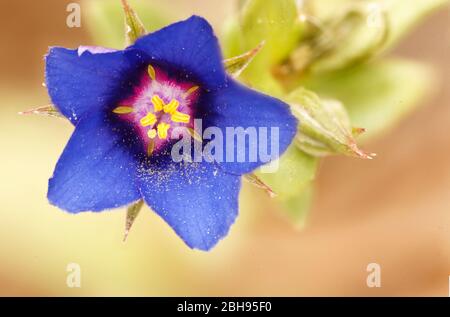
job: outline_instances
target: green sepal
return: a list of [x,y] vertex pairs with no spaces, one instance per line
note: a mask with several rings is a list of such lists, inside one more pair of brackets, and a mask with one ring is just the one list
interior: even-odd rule
[[140,37],[146,34],[146,31],[144,26],[140,19],[134,10],[130,6],[126,0],[121,0],[124,13],[125,17],[125,37],[127,46],[131,45]]
[[125,229],[123,241],[125,242],[128,236],[132,226],[134,223],[142,208],[144,204],[144,202],[142,199],[130,205],[127,209],[126,220],[125,225]]
[[300,120],[299,131],[296,137],[296,145],[303,151],[314,156],[322,156],[334,154],[340,154],[367,159],[371,159],[375,155],[366,153],[359,148],[353,135],[353,130],[346,110],[342,104],[338,100],[320,98],[317,94],[304,88],[298,88],[287,97],[287,102],[291,105],[292,113]]

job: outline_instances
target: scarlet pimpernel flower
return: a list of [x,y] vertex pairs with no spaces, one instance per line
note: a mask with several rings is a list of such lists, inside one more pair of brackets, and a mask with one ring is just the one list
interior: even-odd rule
[[[95,47],[81,47],[77,49],[51,48],[46,58],[46,84],[52,103],[76,127],[56,166],[54,173],[49,182],[48,199],[53,205],[72,213],[91,211],[97,212],[129,205],[142,199],[173,228],[189,247],[208,251],[227,234],[238,213],[238,199],[242,176],[267,163],[260,154],[254,159],[247,159],[264,145],[270,148],[275,142],[278,149],[272,160],[287,149],[297,130],[298,123],[284,102],[244,87],[228,76],[224,68],[220,48],[210,25],[201,17],[194,16],[186,20],[170,25],[158,31],[141,37],[132,45],[123,50],[113,50]],[[227,160],[174,160],[172,149],[182,136],[173,132],[181,129],[195,136],[204,136],[193,124],[197,119],[201,120],[203,130],[212,127],[226,135],[228,128],[254,128],[258,133],[256,142],[239,142],[237,133],[231,140],[224,140],[220,147],[216,141],[216,152],[224,151]],[[261,133],[261,128],[276,128],[277,134]],[[208,140],[193,138],[191,142],[205,146]],[[246,160],[238,159],[243,153]]]

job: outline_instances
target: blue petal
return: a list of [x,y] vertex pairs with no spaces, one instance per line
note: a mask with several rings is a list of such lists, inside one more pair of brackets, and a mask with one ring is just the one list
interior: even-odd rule
[[222,61],[222,57],[218,41],[213,32],[212,28],[206,20],[197,16],[192,16],[191,18],[168,26],[158,31],[145,36],[139,39],[133,46],[142,50],[149,56],[149,63],[155,61],[161,63],[165,66],[173,67],[183,72],[187,79],[199,80],[206,89],[214,89],[225,85],[226,75]]
[[[251,172],[257,168],[278,158],[290,145],[297,131],[298,121],[292,114],[288,105],[277,99],[247,88],[229,78],[227,87],[219,91],[205,94],[203,100],[200,101],[200,110],[203,114],[204,129],[211,126],[220,128],[223,135],[223,161],[221,165],[225,171],[241,175]],[[244,147],[238,147],[237,136],[233,138],[234,145],[230,147],[235,149],[231,155],[231,160],[227,160],[226,156],[231,154],[225,151],[230,140],[226,136],[226,127],[235,128],[251,129],[256,132],[257,139],[251,144],[247,138]],[[246,157],[244,162],[239,162],[238,152]],[[257,153],[256,159],[250,160],[250,153]],[[279,137],[275,138],[277,128]],[[275,151],[271,152],[273,144]],[[279,143],[277,147],[275,142]]]
[[84,211],[101,211],[106,209],[117,208],[131,203],[141,198],[136,182],[136,164],[138,151],[137,147],[139,142],[135,137],[133,132],[127,130],[118,124],[103,116],[85,117],[80,121],[60,158],[56,166],[53,176],[49,181],[48,198],[52,204],[64,210],[74,213]]
[[170,225],[189,247],[204,250],[209,250],[222,238],[228,233],[230,227],[234,222],[238,212],[238,196],[240,188],[240,178],[226,173],[210,163],[176,163],[172,161],[169,155],[150,165],[147,171],[142,170],[140,187],[146,203]]
[[46,58],[46,83],[52,103],[74,124],[88,111],[96,111],[112,105],[130,91],[134,76],[138,76],[138,70],[143,66],[143,61],[138,51],[130,50],[102,53],[93,53],[88,50],[71,50],[63,48],[51,48]]

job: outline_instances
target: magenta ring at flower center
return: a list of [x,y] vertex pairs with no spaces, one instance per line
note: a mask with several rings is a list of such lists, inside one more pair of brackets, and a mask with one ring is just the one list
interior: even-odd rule
[[184,128],[193,129],[193,125],[195,112],[195,106],[198,100],[200,92],[199,86],[192,82],[182,81],[176,78],[169,76],[169,73],[160,68],[149,65],[146,72],[143,73],[137,84],[133,87],[133,91],[131,95],[117,104],[113,111],[119,118],[129,123],[134,127],[143,143],[143,146],[148,155],[160,150],[171,140],[171,134],[174,129],[182,127]]

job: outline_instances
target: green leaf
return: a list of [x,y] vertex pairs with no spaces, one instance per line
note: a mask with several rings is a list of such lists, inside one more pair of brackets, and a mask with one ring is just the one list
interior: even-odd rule
[[294,115],[299,119],[300,123],[299,132],[296,137],[297,144],[302,151],[314,156],[323,156],[333,154],[342,154],[367,159],[371,159],[374,154],[368,154],[359,149],[353,135],[353,131],[346,110],[338,100],[320,98],[314,93],[303,88],[299,88],[293,92],[287,97],[287,101],[290,105]]
[[[86,24],[95,41],[96,45],[120,49],[124,47],[123,27],[124,23],[124,13],[119,1],[85,0],[83,3],[83,13],[85,16]],[[164,8],[154,7],[149,2],[145,1],[129,0],[130,5],[138,14],[146,30],[150,32],[157,30],[170,23],[170,16],[164,12]]]
[[300,192],[295,196],[293,196],[281,202],[281,206],[284,208],[285,214],[290,222],[294,224],[296,228],[301,229],[305,227],[311,206],[314,194],[314,189],[312,183],[306,187]]
[[128,46],[132,44],[140,37],[146,34],[146,30],[135,11],[131,8],[127,1],[128,0],[121,0],[125,16],[125,33],[126,45]]
[[356,67],[314,77],[306,80],[302,84],[323,96],[342,101],[348,111],[352,123],[359,127],[364,127],[367,131],[362,138],[366,138],[374,136],[390,128],[419,104],[428,91],[433,87],[435,78],[432,70],[428,67],[418,63],[400,59],[391,59],[378,62],[360,65]]
[[284,200],[288,199],[297,195],[305,189],[315,178],[318,160],[315,158],[299,150],[295,144],[292,144],[286,152],[281,157],[276,164],[277,164],[278,168],[275,172],[267,173],[263,173],[262,170],[257,173],[258,177],[273,190],[279,199]]
[[226,28],[224,39],[224,50],[227,57],[237,56],[252,49],[264,41],[265,43],[264,47],[247,69],[242,73],[242,80],[263,91],[276,95],[282,95],[282,89],[272,76],[272,67],[286,58],[299,41],[302,33],[303,24],[298,18],[298,8],[295,0],[248,0],[241,6],[239,18],[228,21]]
[[272,65],[279,62],[284,59],[287,55],[298,42],[301,34],[302,24],[298,18],[298,8],[294,0],[248,0],[241,10],[240,22],[243,45],[248,48],[254,47],[263,41],[266,43],[262,59],[268,59],[268,62]]
[[314,180],[317,166],[317,159],[309,155],[298,149],[296,145],[292,144],[279,160],[277,171],[268,173],[258,172],[258,177],[274,191],[278,198],[285,199],[296,195],[309,185],[312,180]]
[[318,163],[318,159],[307,154],[298,149],[293,143],[278,161],[278,170],[271,173],[262,173],[262,171],[257,172],[260,179],[271,188],[276,195],[275,200],[280,202],[287,217],[297,225],[302,225],[309,207],[312,194],[312,183],[315,178]]

